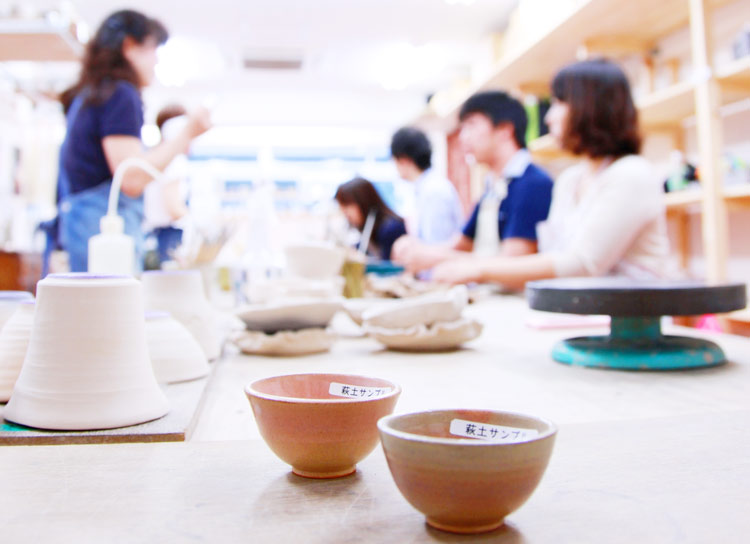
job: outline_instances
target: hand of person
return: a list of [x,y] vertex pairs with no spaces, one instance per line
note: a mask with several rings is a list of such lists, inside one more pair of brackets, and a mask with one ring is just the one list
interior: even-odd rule
[[203,107],[199,107],[189,113],[187,117],[187,122],[184,129],[189,140],[191,140],[204,133],[212,127],[211,115],[209,110]]
[[453,284],[463,284],[476,282],[480,282],[479,263],[476,258],[467,257],[463,257],[446,261],[436,266],[433,270],[431,278],[437,282]]

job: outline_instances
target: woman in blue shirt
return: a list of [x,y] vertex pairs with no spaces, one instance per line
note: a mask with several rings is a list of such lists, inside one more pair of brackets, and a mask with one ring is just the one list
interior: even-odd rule
[[362,178],[356,178],[338,187],[335,197],[348,221],[352,226],[363,232],[368,216],[373,215],[374,221],[371,236],[369,242],[368,252],[377,255],[383,260],[390,260],[393,243],[400,237],[406,234],[405,221],[393,211],[382,199],[372,183]]
[[[190,141],[211,127],[208,112],[202,109],[193,113],[179,137],[149,150],[144,149],[140,136],[143,120],[143,107],[140,92],[154,80],[157,47],[166,42],[168,35],[164,26],[158,21],[133,10],[121,10],[107,17],[87,46],[79,79],[76,84],[60,96],[66,115],[66,136],[61,148],[58,187],[60,206],[59,242],[69,255],[71,271],[87,271],[88,239],[99,232],[99,220],[105,213],[113,173],[123,160],[133,157],[141,158],[162,171],[176,155],[187,151]],[[151,177],[141,170],[132,168],[123,175],[118,211],[125,221],[125,233],[134,238],[137,256],[136,263],[141,263],[143,205],[142,194]]]

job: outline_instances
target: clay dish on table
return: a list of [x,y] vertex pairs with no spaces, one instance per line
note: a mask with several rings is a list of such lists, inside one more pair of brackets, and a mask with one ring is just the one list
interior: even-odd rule
[[334,478],[348,475],[356,471],[356,463],[365,458],[376,446],[379,440],[377,426],[378,419],[392,412],[401,391],[400,386],[382,379],[355,375],[333,374],[297,374],[272,377],[253,382],[245,389],[262,437],[277,456],[290,465],[295,474],[311,478]]
[[468,302],[468,291],[465,285],[456,286],[445,292],[427,294],[399,300],[398,302],[372,308],[362,313],[363,324],[368,327],[373,327],[395,329],[404,329],[420,325],[430,325],[437,322],[447,322],[454,321],[460,318],[463,310]]
[[0,332],[0,402],[8,402],[21,370],[27,350],[33,324],[34,317],[35,301],[31,299],[22,301]]
[[38,282],[34,320],[25,361],[4,414],[6,420],[31,427],[56,430],[90,430],[128,426],[156,419],[166,414],[169,408],[167,400],[155,379],[147,349],[141,285],[133,277],[97,274],[53,274]]
[[555,425],[540,418],[505,412],[481,410],[439,410],[385,417],[378,422],[383,447],[391,473],[399,490],[410,504],[425,515],[428,524],[438,529],[459,533],[479,533],[493,530],[503,524],[505,517],[523,504],[536,488],[545,471],[553,448],[556,432]]
[[296,356],[309,355],[329,351],[336,339],[336,334],[322,328],[311,328],[297,331],[282,331],[271,334],[267,334],[262,331],[239,331],[233,334],[232,340],[245,354],[272,356]]
[[455,321],[435,323],[429,326],[419,325],[403,329],[395,329],[364,326],[365,332],[391,350],[414,352],[431,352],[448,351],[458,349],[461,345],[478,337],[483,329],[483,325],[475,320],[462,318]]
[[301,299],[285,299],[269,304],[248,305],[237,310],[234,314],[245,323],[247,329],[253,331],[263,331],[269,333],[274,333],[280,331],[292,331],[313,328],[326,328],[336,312],[342,309],[342,304],[339,298],[328,300],[300,298]]

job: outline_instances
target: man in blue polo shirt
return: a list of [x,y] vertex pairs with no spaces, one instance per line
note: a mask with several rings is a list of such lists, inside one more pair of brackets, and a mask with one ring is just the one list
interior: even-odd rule
[[427,245],[411,237],[402,237],[393,247],[393,259],[407,267],[413,273],[431,268],[441,262],[465,255],[469,252],[514,256],[535,253],[537,249],[536,224],[546,219],[551,201],[552,181],[544,171],[532,163],[525,142],[527,120],[524,108],[518,101],[501,91],[490,91],[474,94],[462,106],[460,112],[460,141],[466,152],[489,170],[483,197],[475,207],[461,234],[446,245]]

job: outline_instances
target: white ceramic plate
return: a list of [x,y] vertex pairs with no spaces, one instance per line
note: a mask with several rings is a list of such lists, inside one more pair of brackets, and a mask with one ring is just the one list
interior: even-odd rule
[[421,325],[429,325],[439,322],[451,322],[460,318],[463,310],[468,302],[468,292],[466,286],[462,285],[451,288],[445,292],[429,294],[400,300],[395,303],[384,306],[377,306],[364,312],[362,316],[364,325],[369,327],[393,329],[405,329]]
[[250,305],[236,311],[236,315],[245,323],[247,329],[251,331],[262,331],[268,333],[272,333],[280,331],[293,331],[311,328],[325,328],[331,320],[334,314],[342,308],[342,303],[340,299],[329,301],[317,300],[290,299],[266,305]]
[[391,329],[365,326],[365,332],[390,349],[402,351],[414,351],[425,352],[446,351],[456,349],[464,343],[477,338],[483,330],[483,326],[479,321],[462,318],[455,321],[436,323],[429,326],[420,325],[404,329]]
[[362,325],[363,321],[363,314],[378,309],[386,309],[390,306],[402,302],[398,299],[380,298],[376,298],[360,298],[346,299],[343,303],[344,310],[357,325]]
[[234,343],[245,353],[258,355],[279,356],[298,356],[325,352],[330,349],[336,337],[333,333],[321,328],[314,328],[295,331],[286,331],[269,334],[258,331],[247,331],[235,334],[233,338]]

